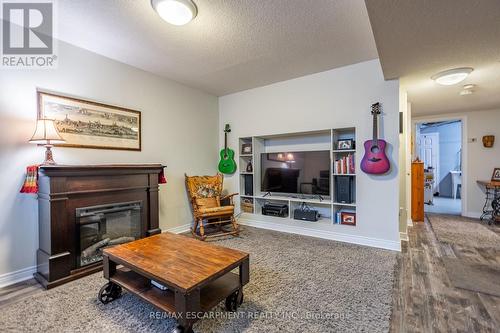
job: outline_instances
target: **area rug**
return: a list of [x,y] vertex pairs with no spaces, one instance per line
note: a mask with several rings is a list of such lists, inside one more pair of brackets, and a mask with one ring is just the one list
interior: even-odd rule
[[477,248],[493,248],[500,249],[500,236],[486,227],[478,220],[457,216],[434,214],[427,214],[427,217],[438,240],[445,243],[459,245],[466,247]]
[[500,297],[500,266],[486,265],[475,262],[467,262],[461,259],[447,257],[443,257],[443,261],[450,280],[454,287],[487,294]]
[[[245,300],[237,313],[226,313],[221,303],[210,316],[196,323],[194,327],[195,332],[385,332],[389,331],[395,265],[397,253],[389,251],[302,236],[246,227],[242,227],[241,236],[214,242],[218,244],[250,252],[250,282],[244,289]],[[176,327],[173,319],[167,318],[155,308],[126,292],[120,299],[106,305],[101,304],[96,297],[99,288],[106,282],[102,277],[101,272],[19,301],[0,310],[0,325],[2,332],[166,332]]]

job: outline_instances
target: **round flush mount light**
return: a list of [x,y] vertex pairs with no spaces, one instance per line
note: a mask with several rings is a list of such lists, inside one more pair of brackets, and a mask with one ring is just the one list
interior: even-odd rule
[[197,13],[197,8],[194,2],[190,0],[151,0],[151,4],[154,9],[162,19],[171,24],[176,25],[184,25],[188,23],[196,17]]
[[431,77],[435,82],[441,85],[453,85],[458,83],[464,80],[474,69],[467,67],[463,68],[458,68],[444,71],[437,74]]

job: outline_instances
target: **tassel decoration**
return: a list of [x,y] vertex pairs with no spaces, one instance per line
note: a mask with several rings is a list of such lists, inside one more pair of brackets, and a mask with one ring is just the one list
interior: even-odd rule
[[27,166],[26,178],[24,183],[20,191],[20,193],[38,193],[38,165]]

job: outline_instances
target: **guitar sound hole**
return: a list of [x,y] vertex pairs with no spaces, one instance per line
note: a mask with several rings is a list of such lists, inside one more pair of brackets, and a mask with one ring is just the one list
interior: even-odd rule
[[379,152],[380,150],[378,146],[372,146],[371,148],[371,152],[375,154]]

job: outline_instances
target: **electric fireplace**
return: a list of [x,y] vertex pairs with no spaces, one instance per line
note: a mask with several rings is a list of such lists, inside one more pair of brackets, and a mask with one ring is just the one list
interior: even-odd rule
[[158,192],[158,176],[163,167],[159,164],[124,164],[122,165],[86,165],[82,166],[44,165],[40,167],[38,183],[39,187],[38,199],[39,213],[39,248],[37,252],[37,271],[34,277],[47,289],[96,272],[102,269],[102,250],[107,247],[160,233],[159,225]]
[[102,260],[102,250],[108,247],[133,241],[141,237],[141,202],[131,202],[80,208],[76,209],[76,219],[79,226],[79,251],[77,257],[77,267],[81,267],[98,262]]

